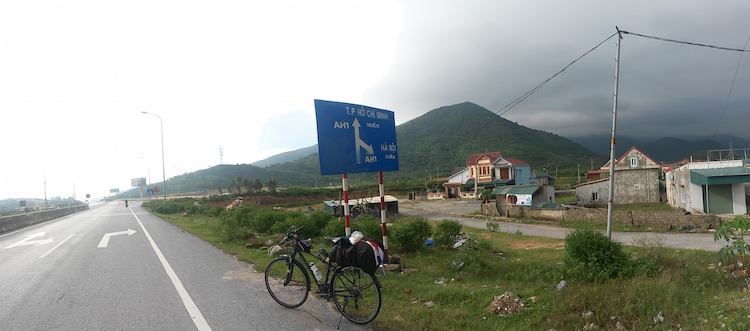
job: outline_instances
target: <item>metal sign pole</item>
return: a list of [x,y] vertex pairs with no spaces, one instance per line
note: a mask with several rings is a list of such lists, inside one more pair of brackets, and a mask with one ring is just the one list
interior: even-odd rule
[[385,256],[387,262],[388,250],[387,236],[386,219],[386,209],[384,189],[383,176],[383,171],[378,172],[379,183],[380,199],[381,217],[382,231],[384,250]]
[[348,182],[347,175],[345,172],[342,176],[343,193],[344,199],[344,206],[345,228],[345,233],[347,236],[351,234],[350,221],[350,210],[349,205],[348,186]]

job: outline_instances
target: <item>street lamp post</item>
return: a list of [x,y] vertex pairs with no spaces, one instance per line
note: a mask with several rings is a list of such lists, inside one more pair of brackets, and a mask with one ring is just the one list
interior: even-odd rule
[[164,192],[164,204],[166,204],[167,197],[166,182],[165,170],[164,153],[163,127],[163,125],[162,118],[157,114],[144,111],[141,112],[144,114],[148,114],[153,115],[159,118],[160,122],[161,143],[162,153],[163,176],[163,186],[162,188]]

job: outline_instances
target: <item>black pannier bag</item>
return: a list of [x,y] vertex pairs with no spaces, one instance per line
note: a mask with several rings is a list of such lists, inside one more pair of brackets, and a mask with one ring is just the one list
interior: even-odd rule
[[[382,246],[383,245],[371,238],[364,237],[358,242],[352,245],[347,237],[343,237],[333,245],[330,256],[340,267],[355,266],[372,275],[373,275],[384,258],[382,253],[383,251]],[[376,251],[379,251],[377,258]]]

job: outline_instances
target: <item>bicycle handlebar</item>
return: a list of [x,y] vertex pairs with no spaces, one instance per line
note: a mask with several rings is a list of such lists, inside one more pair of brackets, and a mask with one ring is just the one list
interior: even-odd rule
[[284,244],[288,241],[290,237],[294,239],[296,240],[294,241],[300,240],[298,234],[297,234],[303,227],[304,226],[300,226],[298,229],[295,225],[291,225],[290,232],[286,234],[284,238],[279,245],[283,245]]

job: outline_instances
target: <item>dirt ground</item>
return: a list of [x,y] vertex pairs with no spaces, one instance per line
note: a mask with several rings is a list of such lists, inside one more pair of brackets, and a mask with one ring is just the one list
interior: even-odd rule
[[466,215],[474,213],[480,213],[481,209],[481,201],[451,199],[449,200],[434,200],[430,201],[422,200],[400,200],[399,204],[407,208],[428,211],[434,211],[458,215]]
[[[293,205],[297,206],[302,205],[314,205],[322,203],[325,200],[329,200],[331,199],[324,196],[289,197],[280,197],[267,195],[269,196],[250,196],[242,197],[243,203],[249,203],[251,202],[263,206],[288,206]],[[225,207],[232,203],[235,199],[229,199],[222,201],[216,201],[207,202],[205,203],[211,206],[216,206]]]

